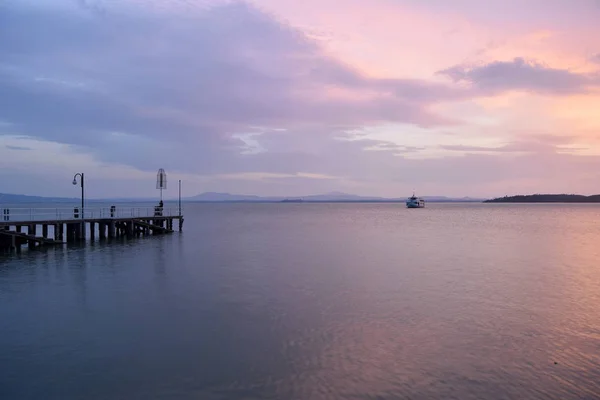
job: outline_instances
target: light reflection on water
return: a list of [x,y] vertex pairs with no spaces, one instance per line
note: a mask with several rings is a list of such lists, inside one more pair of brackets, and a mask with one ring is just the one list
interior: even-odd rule
[[379,399],[412,398],[477,399],[531,398],[574,399],[600,397],[600,261],[600,207],[592,205],[429,205],[425,210],[407,210],[395,204],[187,204],[184,234],[28,253],[0,260],[0,361],[5,368],[0,376],[0,399],[124,399],[181,398],[220,399]]

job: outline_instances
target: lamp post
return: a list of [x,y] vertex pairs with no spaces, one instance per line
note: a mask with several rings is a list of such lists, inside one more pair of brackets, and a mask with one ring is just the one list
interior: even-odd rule
[[81,190],[81,217],[83,220],[85,216],[84,211],[84,173],[77,173],[74,175],[73,182],[72,180],[73,185],[77,185],[77,176],[81,177],[80,178]]

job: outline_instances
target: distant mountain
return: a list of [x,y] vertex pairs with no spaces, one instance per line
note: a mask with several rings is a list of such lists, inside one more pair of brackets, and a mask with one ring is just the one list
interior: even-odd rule
[[[67,198],[59,197],[51,197],[35,196],[16,194],[10,194],[0,193],[0,204],[42,203],[73,203],[77,204],[81,201],[80,197]],[[101,199],[86,199],[86,203],[95,203],[100,202],[104,203],[111,202],[157,202],[157,198],[123,198]],[[170,201],[175,201],[172,199],[166,199],[165,202]]]
[[350,201],[381,200],[385,200],[382,198],[357,196],[339,192],[334,192],[326,194],[302,196],[268,196],[246,195],[240,195],[227,193],[208,192],[184,199],[190,201],[219,202],[277,202],[285,200],[321,201]]
[[28,203],[43,203],[47,202],[62,203],[71,203],[76,202],[81,200],[77,198],[46,197],[38,196],[34,196],[15,194],[8,194],[0,193],[0,204]]
[[533,195],[525,195],[507,196],[483,201],[487,203],[550,203],[548,202],[557,203],[600,203],[600,195],[594,195],[588,196],[572,194],[535,194]]
[[[206,202],[278,202],[294,200],[301,200],[304,202],[404,202],[408,196],[396,198],[389,198],[369,196],[362,196],[338,192],[332,192],[324,194],[301,196],[272,196],[242,195],[226,193],[208,192],[191,197],[185,198],[185,201]],[[485,199],[476,199],[467,197],[459,198],[452,198],[444,196],[422,196],[426,201],[435,202],[480,202]]]
[[[332,192],[324,194],[301,196],[268,196],[246,195],[212,192],[207,192],[191,197],[183,198],[182,201],[201,202],[280,202],[285,200],[295,202],[302,199],[302,202],[404,202],[408,196],[395,198],[388,198],[372,196],[362,196],[338,192]],[[4,194],[0,193],[0,204],[39,203],[73,203],[77,204],[81,201],[79,197],[70,198],[34,196],[15,194]],[[158,198],[143,198],[118,198],[96,199],[86,199],[86,203],[106,203],[157,202]],[[422,196],[426,201],[433,202],[480,202],[485,199],[463,198],[453,198],[442,196]],[[168,198],[165,202],[177,201],[177,199]]]
[[[86,199],[86,202],[118,203],[129,203],[133,202],[138,203],[142,203],[151,202],[158,203],[159,199],[154,197],[152,198],[129,198],[116,198],[94,199]],[[168,202],[177,201],[177,199],[168,199],[164,198],[163,202]]]
[[206,192],[192,197],[185,198],[186,201],[193,201],[216,202],[246,201],[277,201],[278,198],[270,197],[262,197],[254,195],[239,195],[227,193],[210,192]]

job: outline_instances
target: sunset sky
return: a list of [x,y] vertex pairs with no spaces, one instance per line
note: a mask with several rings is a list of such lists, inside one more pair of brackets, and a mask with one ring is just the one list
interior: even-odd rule
[[171,182],[167,195],[176,196],[176,179],[183,179],[186,196],[208,191],[266,195],[303,195],[339,191],[356,194],[400,197],[412,194],[490,197],[521,193],[600,193],[600,0],[264,0],[246,1],[192,0],[2,0],[0,6],[0,192],[75,197],[79,193],[70,183],[75,172],[85,172],[88,197],[154,196],[156,170],[164,167]]

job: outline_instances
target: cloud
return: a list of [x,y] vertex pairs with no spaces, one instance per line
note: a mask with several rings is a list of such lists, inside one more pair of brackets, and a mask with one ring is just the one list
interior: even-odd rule
[[33,150],[29,147],[20,146],[10,145],[5,145],[5,149],[6,148],[10,150],[23,151]]
[[438,72],[439,74],[447,76],[455,82],[465,82],[471,85],[482,93],[492,94],[512,90],[523,90],[542,94],[559,95],[564,95],[587,92],[600,86],[600,79],[598,75],[577,74],[566,70],[551,68],[536,62],[519,58],[515,58],[508,62],[498,61],[478,66],[458,65]]
[[443,150],[455,151],[467,153],[519,153],[523,154],[534,153],[538,154],[543,153],[563,153],[565,152],[572,153],[583,150],[588,150],[588,147],[566,147],[558,146],[532,141],[519,141],[496,147],[475,146],[463,145],[444,145],[440,146]]
[[[443,93],[447,88],[421,82],[383,81],[369,79],[324,54],[317,44],[298,31],[277,21],[245,3],[231,2],[219,7],[196,10],[186,17],[162,18],[149,13],[134,16],[80,17],[65,15],[36,15],[34,10],[27,18],[34,28],[30,35],[24,35],[23,20],[8,18],[15,23],[6,28],[22,40],[3,49],[9,60],[16,59],[14,47],[31,51],[29,62],[27,54],[18,57],[32,72],[21,80],[16,88],[14,84],[4,88],[12,93],[19,92],[24,102],[26,95],[41,97],[34,105],[44,106],[53,101],[62,109],[78,108],[73,114],[82,118],[55,118],[81,125],[93,123],[114,129],[130,130],[132,121],[154,126],[147,134],[166,128],[160,122],[176,125],[180,136],[191,135],[202,129],[227,132],[253,125],[301,124],[308,121],[330,124],[360,124],[386,120],[397,120],[423,124],[442,123],[443,119],[432,114],[413,99],[417,93],[427,92],[428,99],[435,98],[438,89]],[[332,98],[326,94],[328,88],[344,88],[357,98]],[[89,113],[98,111],[112,115],[101,124],[91,119]],[[80,83],[79,88],[89,87],[90,91],[71,89],[83,77],[90,82],[97,82],[97,90],[92,91],[92,83]],[[360,98],[361,91],[370,91],[369,99]],[[36,66],[42,58],[46,60],[46,67]]]
[[457,121],[433,113],[429,106],[440,100],[463,97],[463,93],[446,85],[414,80],[373,79],[330,57],[314,40],[247,3],[234,1],[217,4],[203,1],[199,6],[188,5],[182,14],[182,2],[164,2],[165,12],[157,12],[158,3],[151,1],[127,2],[110,8],[106,2],[80,1],[70,8],[64,3],[56,9],[13,2],[4,12],[3,32],[16,39],[0,43],[3,60],[0,69],[0,118],[10,122],[20,134],[79,147],[104,161],[125,164],[144,169],[155,169],[158,158],[165,168],[205,174],[241,172],[247,165],[245,134],[259,135],[274,128],[292,129],[296,134],[316,137],[309,132],[316,131],[332,140],[340,133],[340,126],[350,129],[390,121],[404,122],[425,126],[452,124]]
[[486,147],[482,146],[462,145],[441,145],[440,147],[445,150],[453,151],[466,152],[512,152],[515,151],[506,145],[498,147]]
[[493,146],[457,145],[439,145],[441,149],[453,152],[459,152],[465,154],[479,153],[500,154],[516,154],[520,155],[531,154],[575,154],[581,151],[589,150],[589,147],[583,147],[574,145],[580,139],[576,136],[558,135],[540,134],[531,133],[524,135],[517,135],[511,140],[501,145]]

